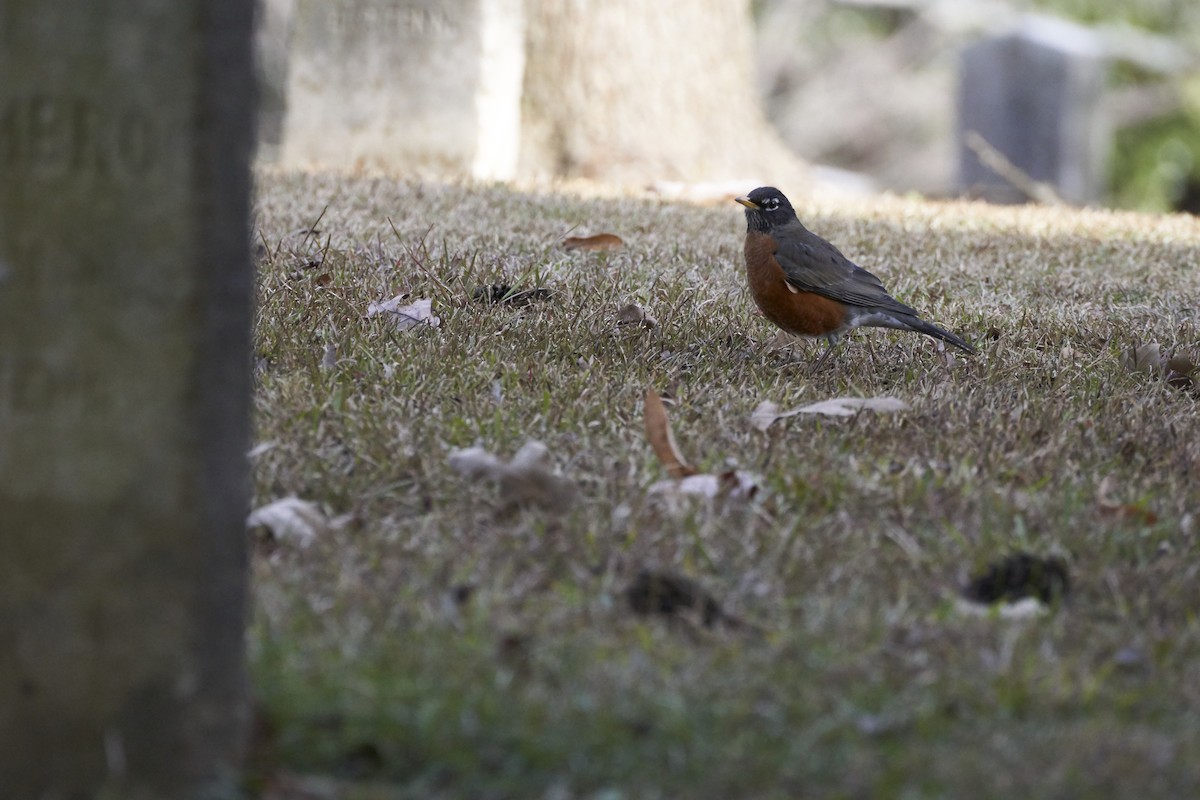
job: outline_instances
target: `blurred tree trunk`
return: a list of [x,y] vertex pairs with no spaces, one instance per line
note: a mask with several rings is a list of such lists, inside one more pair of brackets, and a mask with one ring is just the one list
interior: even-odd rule
[[803,164],[780,142],[761,110],[753,70],[753,29],[747,0],[528,0],[520,172],[533,177],[560,176],[642,184],[655,180],[740,180],[794,186],[804,178]]

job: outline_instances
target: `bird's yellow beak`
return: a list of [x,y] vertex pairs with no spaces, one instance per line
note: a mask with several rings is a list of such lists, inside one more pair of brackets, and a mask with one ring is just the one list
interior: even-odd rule
[[761,208],[757,204],[750,200],[748,196],[743,196],[735,198],[735,202],[736,202],[748,208],[757,209]]

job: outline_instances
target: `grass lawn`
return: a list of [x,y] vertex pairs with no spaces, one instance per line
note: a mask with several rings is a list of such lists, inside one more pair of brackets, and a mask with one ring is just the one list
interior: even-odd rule
[[[1121,363],[1129,346],[1152,341],[1200,358],[1200,224],[1191,218],[910,201],[812,202],[786,185],[803,221],[880,277],[896,297],[980,347],[978,357],[949,356],[930,338],[881,330],[856,331],[818,372],[811,368],[824,344],[780,341],[749,300],[742,269],[743,210],[731,202],[707,208],[641,199],[522,193],[501,187],[438,185],[324,175],[260,174],[255,225],[260,234],[255,496],[259,504],[296,494],[339,520],[307,545],[286,537],[254,554],[250,654],[262,725],[255,779],[278,797],[410,798],[1091,797],[1200,797],[1200,426],[1196,396]],[[1017,620],[962,614],[955,593],[968,575],[1017,550],[1065,558],[1072,578],[1069,599],[1040,617]],[[540,441],[577,493],[566,512],[514,506],[511,488],[451,468],[451,451],[477,445],[507,460],[530,438]],[[758,476],[754,497],[689,497],[650,487],[668,478],[645,436],[642,405],[647,388],[662,394],[682,454],[704,473],[741,469]],[[744,627],[633,613],[623,591],[644,567],[691,577]],[[759,431],[750,415],[763,400],[786,408],[840,396],[896,396],[910,410],[837,418],[799,414]],[[441,324],[402,329],[367,308],[403,293],[429,301]],[[478,286],[549,289],[523,306],[471,299]],[[623,250],[564,252],[561,237],[603,232],[623,237]],[[617,325],[618,310],[635,302],[658,324]]]

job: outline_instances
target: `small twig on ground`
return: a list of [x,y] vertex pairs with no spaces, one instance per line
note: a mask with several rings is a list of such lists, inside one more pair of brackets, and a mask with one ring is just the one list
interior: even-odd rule
[[964,142],[978,157],[982,163],[1032,200],[1048,205],[1068,205],[1049,184],[1034,179],[1014,164],[1002,153],[993,146],[977,131],[971,130],[965,134]]

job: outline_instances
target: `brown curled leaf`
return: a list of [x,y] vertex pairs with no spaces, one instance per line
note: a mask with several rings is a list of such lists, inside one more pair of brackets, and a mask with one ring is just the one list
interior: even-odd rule
[[585,237],[569,237],[563,240],[563,248],[568,251],[579,250],[596,252],[617,250],[624,246],[624,242],[620,237],[610,233],[603,233]]
[[661,398],[652,388],[646,391],[644,416],[646,435],[655,454],[666,469],[671,478],[680,479],[697,474],[697,470],[688,464],[681,455],[673,435],[665,407]]

